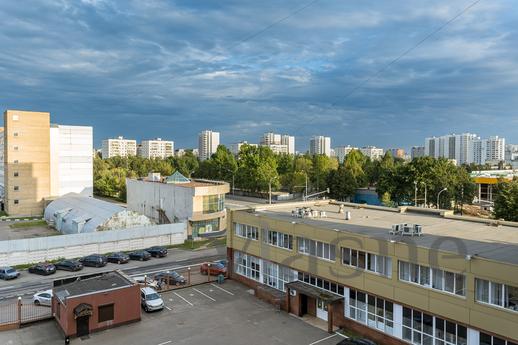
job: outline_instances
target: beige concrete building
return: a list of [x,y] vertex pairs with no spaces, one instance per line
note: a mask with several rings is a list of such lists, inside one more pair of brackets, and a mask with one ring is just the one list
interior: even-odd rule
[[164,159],[165,158],[174,156],[174,142],[170,141],[162,140],[161,138],[157,138],[152,140],[142,140],[141,144],[139,148],[139,156],[146,158],[160,158]]
[[191,179],[186,178],[177,171],[172,175],[163,179],[159,174],[152,174],[144,179],[126,179],[127,193],[127,205],[128,209],[145,215],[159,223],[188,222],[188,235],[195,238],[222,235],[226,229],[225,194],[230,191],[229,184],[225,182]]
[[45,204],[45,199],[65,194],[69,192],[75,192],[91,196],[93,191],[92,150],[92,127],[50,125],[50,113],[14,110],[6,110],[4,114],[4,127],[0,134],[0,140],[3,146],[3,159],[0,165],[3,172],[3,178],[0,182],[4,188],[3,202],[5,211],[10,215],[42,215]]
[[123,157],[134,156],[137,154],[137,144],[136,140],[130,139],[126,139],[121,136],[115,138],[107,139],[103,140],[102,145],[102,158],[105,159],[117,156]]
[[329,331],[338,326],[353,330],[371,338],[379,344],[494,345],[518,345],[518,242],[518,223],[504,222],[467,218],[441,211],[409,207],[397,209],[322,201],[317,203],[304,203],[269,206],[259,205],[253,209],[229,210],[228,223],[232,230],[226,233],[231,276],[256,289],[256,293],[263,298],[280,303],[283,309],[302,317],[313,317],[327,321]]

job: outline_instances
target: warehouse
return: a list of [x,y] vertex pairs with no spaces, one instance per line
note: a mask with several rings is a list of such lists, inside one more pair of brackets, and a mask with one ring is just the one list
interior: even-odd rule
[[276,299],[281,292],[281,308],[302,317],[313,317],[327,323],[330,331],[335,327],[344,327],[365,335],[382,344],[514,345],[518,342],[518,223],[465,218],[447,211],[404,207],[399,209],[324,201],[316,203],[287,204],[229,211],[229,225],[233,230],[227,232],[229,271],[233,278],[253,288],[264,299],[275,300],[264,296],[271,290]]

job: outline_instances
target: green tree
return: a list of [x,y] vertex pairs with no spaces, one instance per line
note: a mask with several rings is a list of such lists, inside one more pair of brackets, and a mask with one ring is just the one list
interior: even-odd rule
[[328,187],[326,182],[327,178],[331,170],[336,170],[338,166],[338,162],[335,158],[331,158],[326,155],[314,155],[312,158],[312,162],[311,167],[310,176],[312,184],[316,187],[316,191],[321,191]]
[[356,179],[351,170],[346,168],[342,163],[336,170],[331,170],[327,177],[327,184],[330,189],[330,196],[335,199],[344,201],[353,196],[358,186]]
[[501,181],[497,184],[496,191],[496,196],[494,200],[494,205],[493,216],[497,219],[504,219],[508,221],[518,221],[518,179],[516,178],[512,181]]
[[364,169],[366,158],[359,150],[353,150],[348,153],[344,160],[343,164],[345,169],[347,169],[354,178],[357,184],[357,187],[365,187],[367,183],[366,175]]
[[272,189],[276,189],[280,186],[277,170],[277,161],[274,154],[270,148],[263,146],[255,147],[247,145],[242,146],[238,156],[238,167],[236,175],[236,185],[245,190],[253,192],[264,192],[268,190],[270,181],[271,183]]

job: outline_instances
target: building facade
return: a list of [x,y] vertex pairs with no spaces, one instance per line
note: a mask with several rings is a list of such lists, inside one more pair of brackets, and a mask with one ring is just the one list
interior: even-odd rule
[[326,204],[321,201],[317,204],[305,203],[229,211],[228,223],[232,230],[227,232],[227,250],[232,278],[254,288],[260,297],[281,305],[282,309],[299,316],[307,314],[328,322],[328,329],[332,332],[333,326],[344,327],[369,337],[380,344],[492,345],[497,344],[518,345],[518,260],[515,254],[518,249],[518,224],[509,222],[495,230],[487,225],[459,219],[448,219],[439,212],[419,213],[412,208],[403,208],[397,212],[392,209],[367,206],[360,208],[333,202]]
[[439,137],[425,138],[425,156],[429,156],[435,158],[443,158],[455,160],[459,164],[467,164],[475,162],[475,154],[477,150],[476,145],[476,141],[480,139],[476,134],[468,133],[464,133],[462,134],[452,134]]
[[413,146],[411,149],[411,159],[413,159],[426,156],[425,155],[425,147],[423,146]]
[[248,145],[257,147],[257,144],[253,144],[249,143],[246,141],[240,141],[242,142],[230,144],[229,149],[229,150],[233,155],[237,156],[239,153],[243,145]]
[[309,153],[312,155],[325,155],[329,157],[331,156],[331,139],[330,137],[320,136],[315,136],[310,139],[310,146]]
[[83,126],[50,125],[50,113],[13,110],[7,110],[4,114],[4,130],[0,132],[0,140],[3,144],[3,160],[1,165],[3,169],[4,209],[10,215],[42,215],[46,199],[62,195],[70,192],[74,192],[89,196],[93,194],[93,160],[92,153],[93,149],[92,128]]
[[199,141],[198,152],[200,160],[205,160],[210,158],[216,151],[220,143],[220,132],[214,132],[209,130],[205,130],[199,133]]
[[230,188],[228,183],[214,181],[187,179],[178,172],[164,179],[157,173],[145,179],[126,179],[127,193],[127,208],[145,215],[159,223],[167,223],[186,222],[188,226],[188,236],[195,238],[207,236],[214,236],[223,234],[226,228],[225,194],[229,192]]
[[508,162],[518,161],[518,145],[508,144],[506,144],[505,151],[505,161]]
[[135,156],[137,153],[137,144],[136,140],[130,139],[126,139],[120,135],[118,138],[105,139],[102,143],[102,158],[105,159],[118,156],[122,157]]
[[367,146],[360,149],[360,150],[363,155],[370,158],[372,160],[377,160],[381,158],[384,154],[384,150],[382,148],[378,148],[374,146]]
[[356,147],[353,147],[349,145],[347,146],[334,147],[334,155],[338,160],[341,164],[344,161],[346,156],[353,150],[360,150]]
[[161,138],[157,138],[152,140],[142,140],[140,147],[139,155],[142,157],[151,159],[156,158],[164,159],[165,158],[174,156],[174,142],[170,141],[162,140]]
[[387,150],[387,151],[391,152],[391,155],[396,158],[405,158],[405,150],[401,148],[392,148]]
[[269,147],[275,154],[295,154],[295,137],[285,134],[283,135],[270,132],[266,132],[268,133],[264,133],[260,140],[260,145]]

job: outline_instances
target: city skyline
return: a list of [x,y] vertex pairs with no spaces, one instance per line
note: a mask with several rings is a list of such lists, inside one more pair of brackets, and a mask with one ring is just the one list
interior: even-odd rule
[[408,3],[375,4],[323,3],[293,14],[290,18],[255,36],[250,36],[293,12],[302,4],[295,2],[281,4],[230,2],[216,6],[204,4],[83,1],[74,3],[58,2],[37,3],[21,8],[15,3],[2,3],[0,10],[8,19],[4,24],[5,35],[0,38],[5,51],[0,59],[2,108],[48,111],[55,115],[56,122],[87,125],[97,128],[94,139],[97,148],[103,139],[120,135],[140,140],[152,135],[174,140],[178,147],[196,147],[196,133],[204,127],[220,132],[224,144],[246,140],[253,142],[264,132],[278,129],[296,136],[297,150],[304,151],[311,136],[318,134],[333,137],[333,145],[344,145],[410,148],[434,133],[473,132],[483,137],[498,135],[506,138],[509,143],[518,142],[516,131],[516,98],[511,95],[518,84],[515,22],[517,15],[508,2],[480,2],[437,34],[375,78],[370,78],[389,62],[462,11],[467,3],[425,2],[417,9]]

